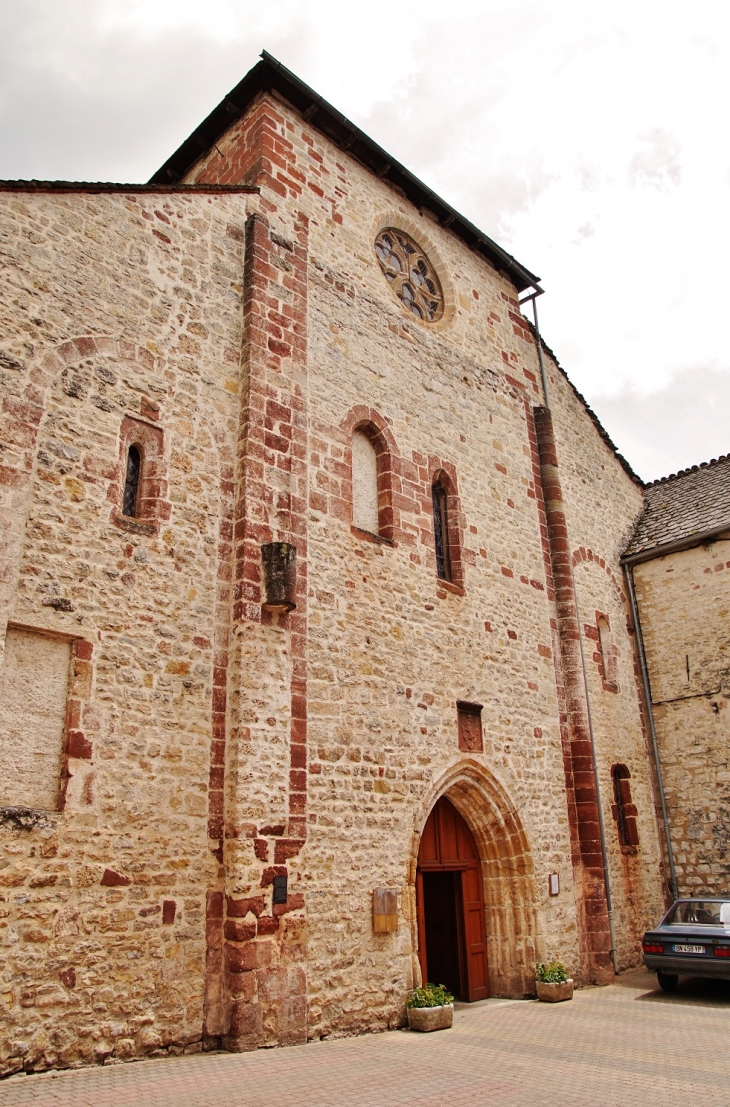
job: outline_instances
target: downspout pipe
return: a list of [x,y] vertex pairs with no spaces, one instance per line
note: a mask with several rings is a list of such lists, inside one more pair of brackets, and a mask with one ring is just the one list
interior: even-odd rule
[[632,618],[635,630],[642,682],[648,717],[659,794],[670,875],[671,890],[675,900],[679,898],[672,842],[657,738],[654,718],[650,683],[633,576],[633,565],[624,562],[623,567],[630,603]]
[[535,286],[535,291],[519,300],[520,305],[524,304],[531,300],[532,304],[537,352],[544,398],[544,405],[548,410],[550,407],[547,380],[544,363],[536,302],[538,296],[544,294],[544,289]]
[[596,803],[603,870],[610,941],[610,954],[615,974],[619,974],[613,913],[611,883],[605,828],[601,798],[600,784],[590,700],[580,611],[574,574],[572,580],[573,591],[578,627],[578,634],[588,727],[596,795]]

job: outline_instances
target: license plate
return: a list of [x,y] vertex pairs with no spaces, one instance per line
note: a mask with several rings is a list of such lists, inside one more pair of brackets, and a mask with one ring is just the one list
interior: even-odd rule
[[675,944],[673,947],[675,953],[692,954],[704,954],[706,950],[706,947],[700,945],[684,944]]

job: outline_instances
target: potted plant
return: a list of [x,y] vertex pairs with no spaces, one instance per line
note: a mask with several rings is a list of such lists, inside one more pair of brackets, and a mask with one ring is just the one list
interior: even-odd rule
[[409,1029],[417,1031],[426,1032],[450,1028],[453,1022],[453,996],[444,986],[428,983],[423,987],[414,989],[408,993],[406,1004]]
[[573,980],[568,977],[564,964],[556,959],[546,964],[539,962],[536,966],[536,987],[538,999],[544,1002],[558,1002],[573,999]]

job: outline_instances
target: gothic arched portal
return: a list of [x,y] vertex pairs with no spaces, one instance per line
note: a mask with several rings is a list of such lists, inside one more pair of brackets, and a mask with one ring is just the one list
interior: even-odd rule
[[[476,1000],[487,995],[522,996],[534,991],[534,967],[541,943],[538,932],[537,898],[531,850],[517,810],[500,783],[481,764],[465,760],[454,766],[439,782],[413,845],[411,879],[416,902],[414,946],[418,951],[422,980],[447,984],[462,999]],[[440,926],[451,950],[442,961],[429,954],[429,937],[433,947]],[[451,981],[434,979],[435,969],[446,970]]]

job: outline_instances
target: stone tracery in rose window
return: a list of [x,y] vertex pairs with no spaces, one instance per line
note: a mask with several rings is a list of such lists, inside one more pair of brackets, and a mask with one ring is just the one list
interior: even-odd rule
[[444,309],[444,298],[439,280],[427,257],[414,240],[404,232],[391,228],[387,228],[379,233],[375,241],[375,251],[384,274],[395,294],[413,315],[426,322],[434,322],[442,317]]

